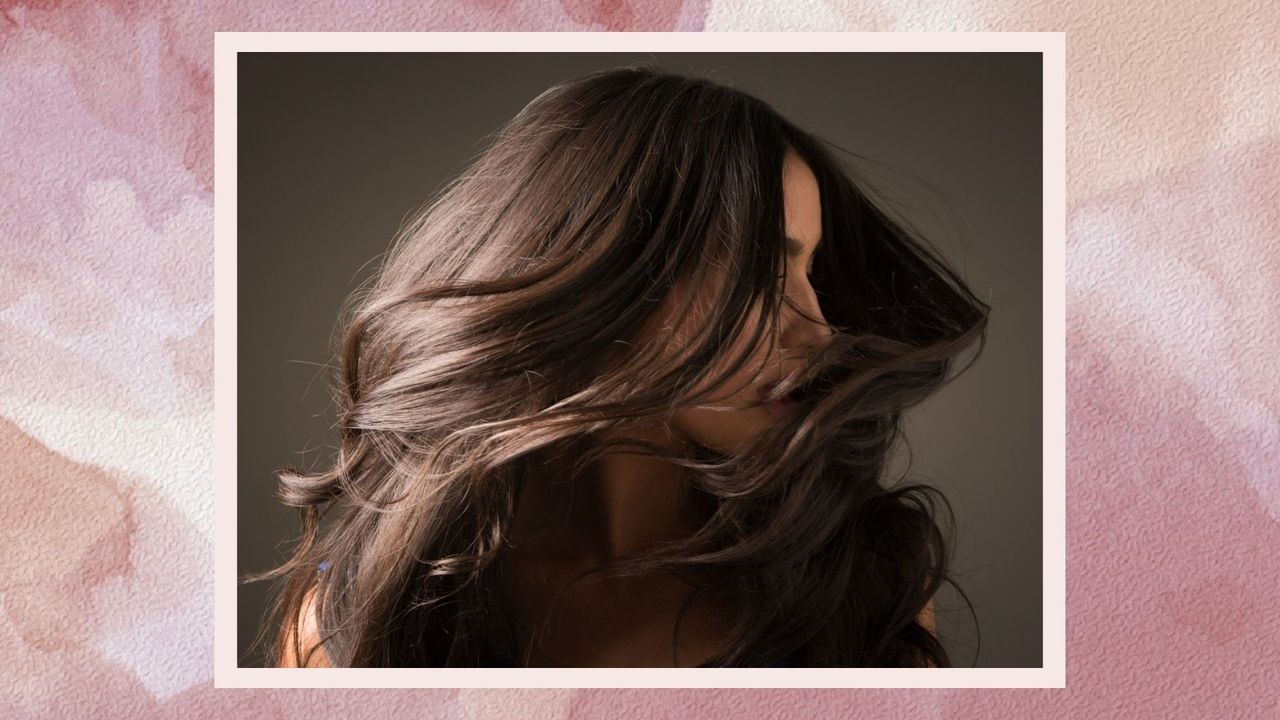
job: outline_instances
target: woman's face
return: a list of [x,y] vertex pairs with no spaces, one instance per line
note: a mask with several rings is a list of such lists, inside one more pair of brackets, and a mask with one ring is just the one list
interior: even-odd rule
[[[740,370],[719,386],[696,407],[680,410],[672,415],[670,426],[688,439],[723,454],[733,455],[749,441],[775,424],[787,408],[777,405],[746,407],[750,402],[758,402],[767,386],[805,363],[806,355],[830,342],[831,335],[808,277],[814,251],[821,240],[821,207],[818,183],[809,166],[792,150],[784,158],[783,183],[786,234],[789,248],[786,265],[785,294],[790,303],[818,322],[805,318],[784,302],[780,309],[777,347],[766,334]],[[750,338],[742,337],[722,357],[721,369],[727,369],[729,361],[743,350],[743,344]],[[759,319],[756,309],[745,326],[749,331]],[[733,407],[730,411],[710,409],[708,405]],[[679,338],[685,335],[678,329],[671,337]]]

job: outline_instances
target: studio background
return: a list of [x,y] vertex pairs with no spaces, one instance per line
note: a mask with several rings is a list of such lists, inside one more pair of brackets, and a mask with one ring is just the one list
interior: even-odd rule
[[[905,418],[914,478],[930,482],[946,493],[957,513],[956,576],[977,609],[981,647],[968,608],[948,585],[938,599],[938,632],[959,667],[1038,667],[1042,665],[1041,83],[1039,54],[987,53],[536,54],[240,53],[238,85],[239,290],[238,565],[241,572],[260,571],[283,561],[299,530],[297,512],[276,502],[274,469],[291,463],[309,469],[330,463],[337,443],[327,367],[339,310],[349,294],[372,274],[402,221],[480,150],[485,137],[553,83],[596,69],[655,59],[672,70],[706,75],[761,97],[802,127],[866,158],[843,157],[894,203],[888,209],[918,229],[992,308],[987,346],[977,364]],[[267,583],[239,587],[239,665],[260,666],[264,658],[247,652],[266,610]]]

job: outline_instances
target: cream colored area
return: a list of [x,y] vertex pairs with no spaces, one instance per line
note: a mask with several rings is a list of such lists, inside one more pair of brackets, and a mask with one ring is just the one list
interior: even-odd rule
[[1238,146],[1280,132],[1280,18],[1271,23],[1257,25],[1249,29],[1247,36],[1236,51],[1236,71],[1231,77],[1224,92],[1223,106],[1226,110],[1218,130],[1220,147]]
[[812,2],[776,4],[752,0],[712,1],[708,10],[705,29],[709,32],[746,31],[760,32],[781,31],[812,32],[968,32],[983,30],[969,0],[942,0],[930,3],[901,3],[879,2],[853,3],[836,0],[816,0]]

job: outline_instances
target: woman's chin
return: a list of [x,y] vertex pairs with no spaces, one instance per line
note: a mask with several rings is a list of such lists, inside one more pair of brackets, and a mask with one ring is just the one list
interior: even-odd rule
[[783,406],[771,408],[765,404],[741,409],[728,413],[703,413],[687,416],[679,429],[690,439],[707,448],[722,455],[735,456],[762,435],[775,427],[795,408]]

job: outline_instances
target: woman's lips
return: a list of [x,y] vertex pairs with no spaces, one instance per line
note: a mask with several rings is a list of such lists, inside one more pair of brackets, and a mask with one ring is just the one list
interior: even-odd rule
[[[787,413],[796,402],[789,396],[784,395],[776,400],[765,402],[764,409],[776,418],[780,418]],[[769,396],[769,392],[772,392],[782,380],[772,380],[774,382],[764,383],[757,392],[762,399]]]
[[791,409],[795,405],[795,401],[788,397],[784,397],[780,399],[772,401],[764,405],[767,410],[777,418],[785,416]]
[[[769,402],[762,406],[776,418],[784,417],[792,408],[795,404],[794,399],[789,395],[784,395],[783,397]],[[781,380],[776,380],[765,384],[759,388],[758,393],[761,398],[765,398],[780,384]]]

